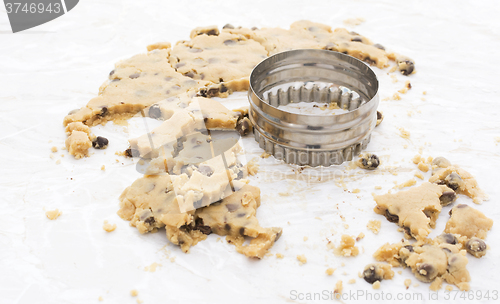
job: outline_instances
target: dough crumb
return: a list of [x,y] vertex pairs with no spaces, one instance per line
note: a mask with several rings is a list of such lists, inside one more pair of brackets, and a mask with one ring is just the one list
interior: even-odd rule
[[410,137],[410,132],[401,127],[402,128],[399,128],[400,133],[400,137],[407,139],[411,138]]
[[299,265],[303,265],[307,263],[307,257],[306,259],[305,255],[297,255],[297,260],[299,261]]
[[59,165],[61,162],[61,160],[59,159],[54,163],[57,165]]
[[334,248],[334,254],[337,256],[342,256],[347,257],[356,256],[360,253],[358,247],[354,246],[355,244],[355,240],[352,236],[346,235],[345,234],[341,236],[341,241],[339,246]]
[[138,299],[136,300],[137,304],[142,304],[143,302],[143,300]]
[[354,279],[350,279],[348,282],[348,284],[352,284],[356,283],[356,280]]
[[326,274],[329,276],[333,275],[336,269],[332,268],[327,268],[326,270]]
[[308,240],[308,237],[306,236],[304,236],[303,240],[304,242]]
[[104,300],[102,296],[99,296],[98,301],[103,301]]
[[422,162],[419,162],[418,165],[418,169],[423,172],[428,172],[429,170],[429,166],[426,164]]
[[102,165],[101,168],[102,171],[105,171],[105,165]]
[[270,154],[269,154],[265,152],[264,152],[259,156],[262,158],[268,158],[272,155]]
[[57,209],[49,211],[48,211],[45,213],[48,219],[53,220],[57,219],[57,218],[63,213]]
[[357,242],[365,237],[365,234],[363,232],[359,232],[361,233],[356,237],[356,240]]
[[378,190],[382,189],[382,186],[376,186],[374,187],[377,191]]
[[281,259],[285,258],[284,257],[284,255],[280,253],[277,253],[276,256],[276,258]]
[[111,232],[115,230],[117,227],[117,225],[115,224],[111,224],[107,222],[109,221],[105,220],[103,225],[103,229],[107,232]]
[[340,281],[337,281],[336,286],[335,284],[334,295],[335,299],[340,299],[342,294],[343,288],[342,280],[338,280]]
[[155,272],[157,268],[157,267],[161,267],[162,265],[155,262],[154,262],[150,265],[145,267],[144,270],[144,271],[151,272]]
[[347,26],[357,26],[365,22],[365,19],[363,18],[357,17],[359,18],[350,18],[343,20],[343,23]]
[[453,291],[453,287],[450,285],[448,285],[444,288],[448,291]]
[[396,188],[397,188],[401,189],[406,187],[410,187],[416,184],[416,180],[415,179],[411,179],[401,184],[397,185],[396,184]]
[[422,180],[424,179],[424,177],[422,173],[420,172],[416,172],[414,176]]
[[412,162],[417,165],[418,164],[424,159],[421,157],[422,156],[418,154],[416,155],[412,158]]
[[247,168],[248,175],[253,176],[257,174],[259,169],[259,165],[257,163],[257,158],[255,158],[248,162],[246,166]]
[[379,289],[381,284],[380,281],[377,281],[373,283],[372,286],[373,289]]
[[138,291],[135,289],[134,289],[130,291],[130,295],[133,297],[136,297],[138,295]]
[[367,228],[375,234],[378,234],[380,230],[381,226],[381,221],[377,220],[370,220],[367,225]]
[[352,193],[360,193],[360,189],[356,189],[358,188],[354,189],[353,188]]
[[397,93],[394,93],[394,95],[392,97],[393,100],[401,100],[401,96]]
[[400,270],[397,272],[400,276],[402,273],[402,271]]
[[58,150],[56,146],[54,146],[51,148],[51,152],[55,153],[59,151]]
[[411,284],[411,279],[406,279],[404,282],[405,287],[406,285],[406,289],[410,289],[409,288]]

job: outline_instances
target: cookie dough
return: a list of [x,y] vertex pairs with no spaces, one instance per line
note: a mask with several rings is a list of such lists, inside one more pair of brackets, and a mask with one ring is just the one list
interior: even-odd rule
[[[200,95],[204,96],[220,96],[224,97],[228,94],[234,91],[248,90],[248,78],[254,66],[267,57],[267,52],[264,47],[257,42],[240,35],[236,35],[224,32],[217,35],[200,35],[196,36],[190,41],[182,41],[177,43],[173,48],[169,57],[169,61],[171,65],[177,72],[195,80],[209,81],[215,84],[220,84],[218,92],[214,91],[211,94],[209,89]],[[211,88],[216,91],[216,86]]]
[[380,159],[374,154],[367,153],[360,155],[356,163],[358,167],[368,170],[373,170],[377,168],[380,164]]
[[466,237],[469,239],[475,237],[482,239],[486,238],[488,230],[492,229],[493,220],[485,216],[483,213],[476,209],[464,204],[460,204],[450,209],[450,219],[447,221],[446,226],[444,231],[448,233],[458,234]]
[[405,191],[400,191],[394,194],[387,194],[374,196],[377,206],[373,209],[377,213],[383,215],[391,222],[397,223],[399,226],[403,227],[406,237],[413,237],[420,240],[428,236],[430,232],[430,227],[434,228],[438,216],[441,211],[440,197],[446,192],[451,190],[443,185],[437,185],[426,182],[419,186]]
[[[123,192],[120,198],[121,208],[117,214],[124,219],[131,221],[131,226],[136,226],[141,233],[154,232],[159,228],[165,227],[168,239],[173,243],[180,246],[184,252],[188,252],[190,247],[203,240],[212,232],[227,237],[228,241],[236,246],[237,251],[250,257],[262,258],[281,234],[281,228],[264,228],[260,226],[256,217],[256,210],[260,204],[260,192],[258,188],[246,185],[233,194],[207,207],[185,212],[180,211],[178,199],[174,192],[174,187],[168,175],[160,176],[146,176],[137,180]],[[245,236],[253,238],[249,244],[244,244]]]
[[364,269],[362,276],[367,283],[373,284],[378,281],[379,282],[385,279],[392,279],[394,275],[394,273],[391,268],[393,268],[389,265],[380,263],[374,263],[366,266]]
[[356,256],[359,254],[359,249],[355,245],[355,239],[352,237],[345,234],[341,236],[341,241],[339,246],[334,248],[334,254],[338,256],[343,256],[347,257]]
[[[430,178],[428,182],[440,184],[444,184],[456,191],[459,194],[463,194],[473,199],[473,202],[478,204],[485,200],[489,199],[482,189],[480,189],[476,180],[470,173],[459,167],[454,165],[450,165],[444,168],[439,166],[444,166],[450,163],[446,160],[438,160],[434,159],[433,164],[434,174]],[[434,164],[438,162],[439,167]]]
[[72,131],[71,135],[69,135],[65,142],[66,148],[71,155],[78,159],[88,156],[88,151],[91,146],[92,148],[92,143],[87,133],[80,131]]

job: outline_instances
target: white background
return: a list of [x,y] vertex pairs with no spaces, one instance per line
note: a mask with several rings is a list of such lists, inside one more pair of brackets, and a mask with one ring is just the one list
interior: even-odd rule
[[[100,296],[107,303],[135,303],[138,298],[147,303],[326,303],[333,300],[294,300],[293,293],[320,293],[333,290],[336,282],[342,279],[346,293],[371,292],[374,297],[421,294],[425,300],[429,297],[428,284],[418,282],[406,268],[391,281],[383,281],[378,292],[357,276],[365,265],[374,261],[371,254],[385,242],[398,242],[402,236],[396,226],[373,212],[372,193],[382,194],[413,177],[417,167],[410,161],[421,147],[425,156],[444,156],[472,173],[491,199],[478,206],[462,195],[457,202],[473,205],[495,221],[499,220],[499,146],[495,139],[500,136],[499,84],[500,10],[498,1],[156,1],[97,1],[83,0],[69,13],[44,25],[12,35],[4,7],[0,11],[0,303],[97,303]],[[366,19],[362,25],[348,28],[416,61],[417,73],[408,78],[397,74],[398,83],[393,83],[386,70],[375,69],[379,77],[381,100],[391,96],[410,79],[413,88],[399,100],[382,100],[379,108],[386,118],[374,132],[368,150],[381,156],[382,164],[377,171],[346,170],[344,165],[323,170],[337,173],[337,179],[306,178],[319,172],[310,168],[296,174],[296,168],[275,162],[272,158],[260,159],[260,173],[250,182],[262,189],[262,204],[257,214],[262,226],[283,226],[283,235],[270,252],[283,253],[284,259],[269,256],[259,261],[251,260],[235,252],[235,248],[213,234],[185,254],[167,241],[164,232],[142,235],[116,215],[119,194],[139,176],[132,162],[113,153],[125,150],[130,134],[141,127],[142,121],[131,120],[129,128],[110,123],[93,129],[94,133],[108,137],[111,143],[106,151],[94,151],[92,157],[76,161],[63,150],[65,137],[62,120],[69,111],[83,106],[95,95],[116,61],[144,52],[149,43],[187,39],[193,27],[215,24],[221,27],[227,23],[249,27],[287,27],[296,20],[306,19],[344,28],[343,20],[358,17]],[[481,293],[497,294],[500,251],[498,225],[496,221],[487,239],[491,249],[482,260],[468,256],[474,300]],[[329,239],[337,245],[342,234],[357,235],[362,232],[367,236],[357,244],[362,253],[356,258],[338,258],[326,247]],[[249,160],[263,153],[249,136],[243,143]],[[223,102],[227,107],[246,103],[245,93],[238,93]],[[376,236],[365,227],[369,219],[382,220],[381,232]],[[444,207],[433,236],[440,234],[444,228],[450,207]],[[47,220],[45,211],[58,208],[64,213],[55,221]],[[104,220],[117,224],[117,230],[109,234],[101,228]],[[402,282],[407,278],[421,285],[406,290]],[[304,254],[309,262],[301,267],[296,258],[297,254]],[[409,140],[399,137],[401,126],[412,134]],[[162,264],[153,273],[143,269],[153,263]],[[52,145],[60,148],[53,159],[49,158]],[[327,267],[337,268],[333,276],[325,276]],[[357,297],[343,302],[364,302],[367,297]],[[346,192],[339,179],[340,173],[345,176]],[[129,296],[132,289],[140,291],[137,298]],[[442,300],[447,296],[442,290],[438,298]],[[354,277],[356,284],[346,284]],[[360,188],[360,194],[349,193]]]

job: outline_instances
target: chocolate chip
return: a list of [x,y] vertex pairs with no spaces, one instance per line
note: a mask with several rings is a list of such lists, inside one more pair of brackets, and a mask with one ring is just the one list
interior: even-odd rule
[[71,110],[68,114],[68,115],[72,115],[78,112],[80,110],[78,109],[75,109]]
[[227,24],[223,26],[223,29],[234,29],[234,26],[230,24]]
[[251,130],[251,123],[249,119],[245,117],[246,118],[244,118],[237,122],[236,129],[241,136],[244,136],[249,134]]
[[191,78],[194,78],[194,73],[191,71],[188,72],[184,74],[184,75]]
[[245,232],[245,228],[243,227],[242,226],[239,230],[239,234],[242,236],[246,235],[244,234]]
[[139,151],[138,151],[134,149],[129,148],[125,150],[125,156],[130,157],[138,157],[140,155]]
[[359,35],[359,33],[358,33],[354,31],[353,31],[348,32],[352,35],[360,36]]
[[455,191],[459,189],[464,183],[462,179],[457,173],[453,172],[446,177],[444,181],[448,187]]
[[450,166],[452,166],[451,165],[450,161],[445,158],[440,156],[441,157],[437,157],[432,161],[432,165],[434,165],[440,168],[446,168]]
[[224,93],[228,91],[227,87],[223,84],[221,84],[220,87],[219,91],[221,92],[219,93]]
[[409,252],[414,252],[413,246],[411,245],[406,245],[402,247],[408,249]]
[[486,253],[487,246],[485,242],[481,239],[476,237],[474,237],[467,241],[465,245],[467,252],[474,256],[479,258],[480,257],[484,256]]
[[383,117],[381,112],[377,111],[377,120],[383,119],[381,118]]
[[199,48],[191,48],[190,47],[189,52],[196,53],[202,52],[203,50]]
[[176,69],[182,67],[186,65],[185,63],[177,63],[175,67]]
[[377,44],[372,45],[377,48],[385,51],[385,47],[380,44],[377,43]]
[[236,43],[236,41],[235,40],[227,39],[229,40],[225,40],[223,43],[227,46],[235,45]]
[[113,82],[117,82],[121,80],[122,79],[116,78],[111,81]]
[[160,106],[157,104],[151,105],[148,111],[148,115],[149,117],[154,119],[158,119],[162,117],[162,112]]
[[237,216],[238,217],[240,218],[246,216],[246,213],[238,213]]
[[403,226],[403,231],[404,229],[405,234],[411,237],[413,236],[411,232],[411,229],[409,227],[405,226]]
[[368,63],[370,65],[376,65],[376,61],[371,59],[367,57],[367,58],[364,59],[364,61]]
[[202,199],[199,200],[194,202],[193,203],[193,207],[196,209],[200,208],[201,206],[202,208]]
[[149,225],[153,225],[155,222],[155,220],[153,216],[149,217],[145,220],[144,221],[145,223]]
[[107,115],[108,113],[108,108],[106,107],[102,107],[100,115],[99,113],[98,115],[102,117]]
[[239,205],[237,204],[226,204],[226,208],[227,208],[229,212],[233,212],[237,210],[239,207]]
[[224,229],[225,227],[225,230],[229,232],[231,230],[231,226],[229,224],[225,224]]
[[100,136],[98,136],[92,140],[92,146],[96,149],[106,149],[108,145],[109,142],[108,139],[105,138]]
[[163,79],[166,81],[170,81],[174,78],[172,77],[168,76]]
[[210,166],[206,165],[201,165],[198,167],[198,171],[202,174],[208,177],[210,177],[213,173],[214,172],[212,168]]
[[422,263],[417,267],[417,271],[416,274],[418,278],[425,282],[431,282],[438,274],[436,269],[432,264],[426,263]]
[[371,264],[366,266],[363,272],[363,277],[365,281],[371,284],[372,284],[377,281],[382,281],[383,279],[377,272],[378,266],[374,264]]
[[402,61],[398,61],[398,67],[401,73],[402,74],[406,76],[411,74],[414,70],[415,66],[413,62],[410,60],[400,60]]
[[379,158],[376,155],[372,154],[365,154],[360,160],[361,167],[364,169],[370,170],[374,170],[375,169],[379,166],[380,162]]
[[385,215],[388,221],[395,223],[399,223],[399,217],[396,215],[390,213],[388,209],[386,209]]
[[456,201],[457,197],[456,193],[453,191],[445,191],[440,197],[440,203],[442,206],[446,206],[449,205],[455,201]]
[[109,76],[112,76],[115,72],[115,70],[112,70],[109,74]]
[[258,27],[255,27],[255,26],[250,29],[253,31],[254,31],[258,29]]
[[362,38],[360,37],[353,37],[351,40],[351,41],[356,42],[363,42]]
[[129,77],[129,78],[134,79],[138,78],[139,76],[140,78],[140,73],[133,73],[135,74],[131,74]]
[[449,233],[445,233],[441,234],[438,238],[440,241],[445,243],[454,245],[458,243],[458,240],[453,234]]

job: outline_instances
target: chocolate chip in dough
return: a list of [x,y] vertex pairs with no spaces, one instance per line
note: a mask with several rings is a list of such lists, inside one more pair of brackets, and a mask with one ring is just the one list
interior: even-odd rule
[[436,267],[429,263],[422,263],[417,267],[415,275],[416,275],[418,279],[424,282],[430,282],[434,280],[434,279],[438,274]]
[[111,70],[113,71],[110,71],[109,76],[112,76],[115,72],[115,70]]
[[351,41],[356,42],[363,42],[362,38],[360,37],[353,37],[351,40]]
[[395,223],[399,223],[399,217],[396,215],[390,213],[388,209],[387,209],[385,213],[385,215],[388,221]]
[[105,138],[100,136],[98,136],[92,140],[92,146],[96,149],[106,149],[108,145],[109,142],[108,139]]
[[108,113],[108,108],[106,107],[102,107],[101,109],[101,113],[97,115],[102,117],[107,115]]
[[236,41],[235,40],[227,39],[229,40],[225,40],[223,43],[227,46],[235,45],[236,43]]
[[209,177],[213,174],[213,170],[210,166],[206,165],[201,165],[198,167],[198,171],[202,174],[208,177]]
[[230,24],[227,24],[223,26],[223,29],[234,29],[234,26]]
[[442,243],[445,243],[454,245],[458,243],[458,240],[453,234],[449,233],[444,233],[440,235],[436,238]]
[[445,191],[440,197],[440,204],[443,206],[447,206],[456,201],[457,197],[456,193],[453,191]]
[[444,181],[448,187],[455,191],[459,189],[464,183],[462,179],[457,173],[453,172],[446,177]]
[[149,117],[154,119],[158,119],[162,117],[162,113],[159,105],[157,104],[151,105],[148,111],[148,115]]
[[360,167],[364,169],[370,170],[374,170],[375,169],[379,166],[380,162],[379,158],[374,154],[367,154],[363,156],[362,157],[359,161]]
[[202,218],[197,218],[195,221],[195,225],[194,229],[199,231],[206,235],[208,235],[212,233],[212,230],[210,226],[205,226]]
[[365,268],[362,275],[363,275],[364,280],[369,283],[372,284],[377,281],[382,281],[383,279],[377,272],[378,266],[374,264],[370,264],[365,267]]
[[249,134],[251,130],[251,123],[249,119],[246,117],[237,122],[236,129],[241,136],[244,136]]
[[380,44],[377,43],[377,44],[372,45],[377,48],[385,51],[385,47]]
[[402,60],[397,62],[398,66],[398,67],[401,73],[402,74],[406,76],[411,74],[414,70],[415,66],[413,62],[410,60]]
[[130,75],[129,78],[134,79],[139,78],[140,77],[140,73],[134,73]]
[[145,223],[149,225],[153,225],[155,222],[155,220],[153,216],[151,216],[144,220]]
[[445,158],[440,156],[433,159],[435,160],[432,161],[432,165],[434,165],[440,168],[446,168],[450,166],[451,166],[451,162]]
[[377,126],[383,121],[384,117],[382,113],[378,111],[377,110],[377,115],[376,126]]
[[134,149],[129,148],[127,149],[126,149],[124,153],[125,153],[125,156],[133,158],[131,157],[138,157],[140,155],[139,151],[138,151]]
[[473,237],[467,241],[465,245],[467,252],[477,258],[479,258],[485,255],[486,254],[487,246],[485,242],[481,239],[476,237]]

